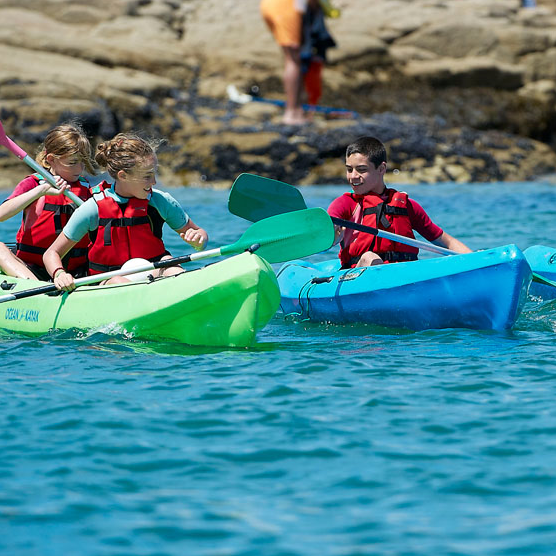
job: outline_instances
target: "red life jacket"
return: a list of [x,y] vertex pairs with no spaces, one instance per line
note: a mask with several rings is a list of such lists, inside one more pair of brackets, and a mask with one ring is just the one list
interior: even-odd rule
[[[358,195],[351,193],[345,193],[358,203],[363,225],[373,227],[410,238],[414,238],[407,207],[408,197],[406,193],[387,188],[385,192],[389,195],[386,201],[376,194]],[[341,244],[341,249],[339,254],[343,267],[353,267],[365,252],[371,251],[379,255],[385,263],[417,260],[418,248],[400,243],[370,234],[359,232],[352,232]]]
[[127,261],[133,258],[143,258],[153,262],[160,260],[167,253],[162,240],[162,228],[164,221],[154,207],[150,206],[147,199],[130,198],[125,205],[120,205],[103,191],[93,196],[98,205],[99,219],[98,229],[91,235],[92,245],[89,250],[89,274],[95,274],[119,269]]
[[[63,228],[77,207],[66,195],[46,195],[44,199],[44,205],[41,213],[33,224],[26,229],[25,224],[25,215],[16,236],[17,248],[16,255],[27,263],[44,268],[43,255],[61,232]],[[63,259],[63,263],[70,272],[86,265],[87,261],[87,249],[89,242],[89,238],[85,237],[76,244]],[[82,199],[87,201],[92,195],[88,183],[80,180],[70,184],[70,191]],[[38,185],[42,177],[37,174],[32,174]]]

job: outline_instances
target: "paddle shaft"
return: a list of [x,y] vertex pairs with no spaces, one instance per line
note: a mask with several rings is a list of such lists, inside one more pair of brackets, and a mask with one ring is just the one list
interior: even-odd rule
[[458,253],[452,250],[437,246],[414,239],[381,230],[371,227],[334,217],[331,217],[332,222],[337,225],[370,234],[387,239],[433,252],[444,255],[453,255]]
[[[270,104],[281,107],[285,107],[287,102],[277,99],[271,99],[263,97],[251,95],[244,93],[239,93],[234,85],[229,85],[227,88],[228,95],[231,100],[239,104],[245,104],[249,102],[257,102]],[[302,107],[305,111],[310,111],[331,114],[337,114],[353,118],[357,118],[359,117],[358,113],[347,109],[307,104],[303,104]]]
[[[303,110],[310,112],[316,112],[328,114],[339,114],[353,118],[357,118],[358,114],[355,112],[347,109],[330,107],[318,105],[302,104]],[[275,105],[281,107],[286,107],[286,102],[282,100],[265,98],[266,97],[251,96],[251,102],[257,102]]]
[[[48,183],[57,189],[59,189],[56,183],[54,176],[32,158],[20,147],[6,135],[1,122],[0,123],[0,144],[4,145],[6,148],[35,171],[45,178]],[[84,203],[82,199],[81,199],[71,191],[64,191],[64,195],[74,202],[78,206]]]
[[[131,274],[175,266],[184,263],[207,258],[220,256],[222,253],[222,247],[210,250],[186,255],[151,263],[146,264],[130,269],[120,269],[95,275],[87,276],[82,278],[76,279],[74,283],[76,287],[97,283],[118,276],[130,275]],[[52,284],[0,296],[0,303],[16,300],[57,291],[56,285]],[[249,250],[253,252],[260,246],[255,243]]]
[[[338,225],[379,236],[387,239],[433,252],[443,255],[458,255],[456,251],[451,250],[413,239],[387,232],[334,217],[331,217],[332,222]],[[535,272],[532,272],[532,277],[533,281],[550,286],[556,287],[556,282],[550,280]]]
[[[117,276],[126,275],[158,269],[207,258],[236,254],[246,251],[253,252],[260,249],[259,255],[271,263],[281,262],[313,254],[327,249],[333,244],[334,232],[332,224],[324,209],[314,208],[282,214],[256,222],[245,231],[239,240],[232,244],[213,249],[145,264],[132,269],[120,269],[75,280],[74,285],[78,286],[95,283]],[[0,296],[0,303],[56,291],[56,285],[48,285]]]
[[[456,251],[451,250],[413,239],[387,232],[334,217],[331,217],[332,222],[338,225],[365,232],[398,242],[424,249],[443,255],[458,255]],[[535,272],[532,272],[532,277],[533,281],[550,286],[556,287],[556,282],[550,280]]]
[[[280,181],[252,174],[242,173],[236,179],[230,192],[228,205],[230,212],[251,221],[259,221],[277,214],[308,209],[299,189]],[[372,227],[335,217],[330,217],[334,224],[366,233],[440,254],[451,255],[457,253],[448,249]]]
[[[231,189],[228,204],[230,212],[251,221],[257,221],[276,214],[278,212],[299,211],[307,208],[305,201],[299,189],[284,182],[252,174],[244,173],[237,177]],[[380,236],[387,239],[444,255],[453,255],[458,253],[451,250],[367,226],[338,218],[332,217],[331,221],[337,225]],[[535,272],[531,272],[533,281],[550,286],[556,287],[556,283]]]

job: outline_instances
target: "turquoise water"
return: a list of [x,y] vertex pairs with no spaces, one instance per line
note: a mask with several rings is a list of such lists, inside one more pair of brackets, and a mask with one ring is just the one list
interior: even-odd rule
[[[529,302],[515,329],[504,333],[457,330],[402,333],[370,327],[288,323],[278,316],[260,333],[260,346],[251,350],[219,350],[140,342],[102,334],[66,332],[35,339],[3,333],[0,337],[0,532],[0,553],[13,556],[106,555],[314,556],[401,555],[499,556],[555,554],[556,540],[556,369],[555,358],[556,302]],[[556,187],[540,183],[404,187],[444,229],[476,249],[513,242],[523,249],[532,244],[556,245]],[[173,190],[197,222],[210,230],[213,247],[235,242],[249,224],[226,212],[227,191]],[[342,191],[341,187],[303,188],[309,206],[325,206]],[[0,224],[1,237],[11,240],[19,223],[14,220]],[[187,252],[171,234],[167,236],[174,255]]]

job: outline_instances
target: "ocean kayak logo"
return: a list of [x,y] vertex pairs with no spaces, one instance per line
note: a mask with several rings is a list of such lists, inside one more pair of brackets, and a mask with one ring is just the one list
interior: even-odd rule
[[5,314],[5,320],[14,321],[21,322],[19,321],[34,322],[38,322],[39,318],[40,311],[31,309],[27,309],[7,308]]

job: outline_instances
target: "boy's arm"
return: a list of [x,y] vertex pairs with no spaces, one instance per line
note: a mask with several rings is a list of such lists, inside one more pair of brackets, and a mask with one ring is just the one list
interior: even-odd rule
[[334,224],[334,239],[333,246],[334,246],[341,242],[344,236],[345,228],[338,225]]
[[466,245],[457,239],[445,232],[444,231],[439,238],[432,242],[437,245],[445,247],[458,253],[468,253],[473,252]]
[[[349,210],[346,208],[347,204],[346,198],[343,194],[341,196],[333,200],[330,204],[327,211],[330,217],[344,219],[350,220],[350,215]],[[335,233],[333,245],[337,245],[343,239],[345,228],[341,226],[334,224],[334,231]]]
[[472,251],[463,243],[447,233],[435,224],[432,221],[420,204],[412,199],[408,203],[408,207],[411,223],[413,228],[426,239],[435,244],[450,249],[459,253],[468,253]]

